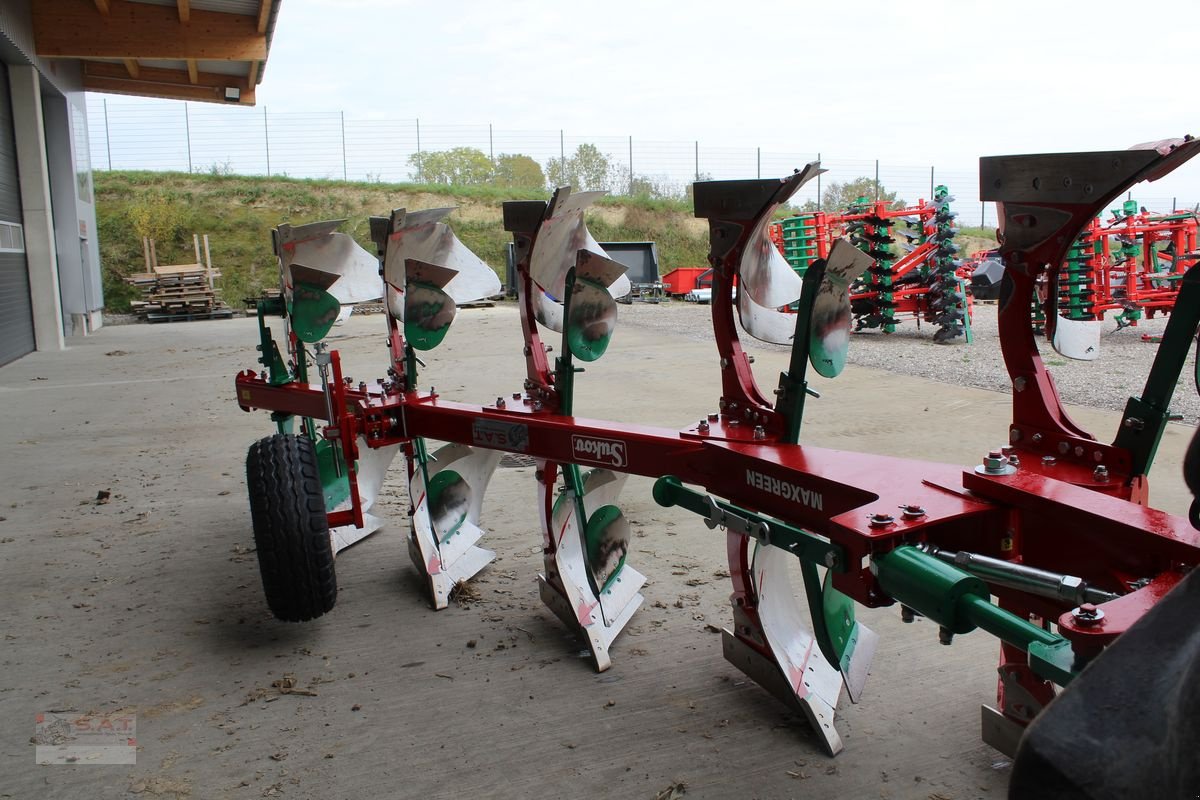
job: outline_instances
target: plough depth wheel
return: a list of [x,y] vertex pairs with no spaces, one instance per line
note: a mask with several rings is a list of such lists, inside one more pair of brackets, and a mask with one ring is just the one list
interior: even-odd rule
[[266,599],[273,614],[280,620],[296,622],[314,619],[331,610],[335,606],[337,591],[334,558],[316,452],[312,441],[304,436],[277,434],[258,441],[249,449],[246,462],[248,491],[258,560]]

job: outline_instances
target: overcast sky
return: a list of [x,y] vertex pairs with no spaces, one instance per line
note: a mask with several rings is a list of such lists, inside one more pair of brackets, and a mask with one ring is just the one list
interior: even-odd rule
[[[607,2],[528,0],[445,2],[390,0],[283,0],[258,103],[276,111],[345,111],[347,115],[420,118],[422,126],[489,122],[502,129],[687,142],[890,162],[972,168],[980,155],[1121,148],[1140,142],[1200,132],[1200,105],[1196,101],[1200,3],[1062,2],[1056,0],[989,2],[816,2],[611,0]],[[1146,193],[1200,201],[1199,158]]]

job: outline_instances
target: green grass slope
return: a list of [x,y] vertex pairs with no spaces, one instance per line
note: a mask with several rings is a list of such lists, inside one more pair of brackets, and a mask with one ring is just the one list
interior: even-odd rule
[[[126,311],[138,292],[123,281],[124,276],[144,270],[142,236],[154,237],[159,264],[194,263],[192,234],[208,234],[213,264],[222,273],[217,286],[228,305],[239,307],[242,299],[278,285],[278,275],[269,234],[280,223],[300,224],[345,217],[343,229],[372,253],[367,217],[387,214],[392,208],[420,209],[453,206],[458,207],[448,220],[460,239],[504,277],[505,249],[512,236],[501,227],[503,201],[548,199],[544,192],[493,187],[459,187],[310,180],[275,177],[124,171],[107,171],[94,173],[106,309],[113,312]],[[679,267],[707,265],[708,239],[706,222],[693,217],[689,201],[605,197],[587,214],[589,228],[598,241],[653,241],[657,244],[662,274]],[[959,244],[963,254],[989,246],[990,231],[978,230]]]
[[[159,264],[194,263],[192,233],[208,234],[214,267],[221,271],[218,287],[227,303],[237,307],[241,300],[278,283],[269,230],[281,223],[301,224],[325,219],[346,218],[343,229],[371,252],[375,249],[369,238],[368,217],[399,208],[418,209],[457,206],[449,221],[458,236],[504,278],[505,248],[511,237],[502,227],[502,203],[507,200],[548,199],[546,193],[488,187],[450,187],[202,174],[117,171],[95,173],[97,216],[107,310],[126,311],[137,293],[121,279],[128,274],[144,271],[142,235],[154,237]],[[662,270],[706,264],[707,229],[684,202],[604,198],[587,216],[590,229],[599,241],[656,241]]]

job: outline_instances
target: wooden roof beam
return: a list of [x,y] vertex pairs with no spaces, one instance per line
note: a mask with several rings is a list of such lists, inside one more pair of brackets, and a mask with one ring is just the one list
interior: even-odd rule
[[[201,85],[184,85],[153,83],[140,80],[94,77],[84,77],[84,88],[89,91],[201,102],[235,104],[225,100],[224,88]],[[236,104],[250,106],[255,105],[255,91],[240,90],[240,96]]]
[[95,0],[96,7],[101,15],[108,16],[110,12],[109,4],[109,0]]
[[186,63],[187,67],[187,73],[191,84],[198,84],[198,67],[197,62],[193,59],[188,59]]
[[260,4],[257,22],[257,32],[261,34],[265,34],[270,17],[270,14],[273,4],[272,0],[260,0]]
[[190,20],[190,0],[177,0],[177,5],[179,21],[182,23],[188,23]]
[[140,70],[140,66],[136,58],[128,58],[123,60],[124,67],[130,78],[137,79],[139,76]]
[[[227,87],[236,87],[243,93],[253,90],[253,84],[249,83],[246,77],[197,71],[194,80],[189,71],[140,66],[138,82],[142,84],[158,84],[183,87],[194,86],[223,89]],[[84,62],[83,67],[83,75],[85,82],[92,79],[117,80],[131,80],[123,66],[107,62]]]
[[100,58],[158,60],[265,60],[267,56],[266,34],[258,30],[259,20],[253,16],[189,10],[189,25],[179,23],[177,8],[116,0],[107,0],[110,14],[103,16],[98,9],[75,0],[39,0],[32,5],[36,52],[40,57],[91,59]]

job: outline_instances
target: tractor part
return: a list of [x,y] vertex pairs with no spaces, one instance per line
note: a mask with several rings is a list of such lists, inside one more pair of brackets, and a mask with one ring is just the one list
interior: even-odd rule
[[[537,321],[554,332],[563,332],[563,304],[567,274],[576,265],[577,253],[584,252],[607,258],[606,254],[588,230],[583,218],[584,211],[607,192],[600,191],[571,193],[571,187],[563,187],[555,192],[538,227],[536,238],[538,246],[534,248],[528,271],[532,282],[530,296]],[[613,298],[625,297],[631,290],[630,280],[622,272],[607,288]]]
[[[823,172],[816,161],[783,180],[764,180],[701,182],[696,184],[695,216],[709,219],[710,237],[710,263],[713,267],[713,317],[721,359],[737,365],[724,383],[727,395],[736,397],[745,393],[740,364],[744,357],[731,314],[721,310],[724,305],[717,296],[734,297],[734,278],[739,279],[736,300],[739,321],[746,333],[762,341],[787,344],[795,332],[795,316],[779,310],[799,300],[801,285],[799,278],[771,241],[768,229],[775,210],[807,182]],[[765,398],[754,398],[765,405]]]
[[406,340],[414,349],[424,351],[432,350],[443,341],[456,315],[457,306],[454,300],[446,291],[446,286],[458,275],[455,270],[411,258],[406,260],[406,290],[404,296],[404,335]]
[[661,506],[679,505],[704,516],[707,527],[726,529],[730,573],[733,579],[733,629],[722,629],[724,657],[784,704],[806,717],[828,754],[836,755],[844,746],[833,722],[844,679],[852,699],[857,703],[875,648],[877,635],[854,620],[852,600],[844,604],[839,601],[831,620],[839,626],[838,648],[830,637],[819,582],[816,587],[817,604],[809,601],[814,627],[823,635],[819,640],[798,604],[787,566],[791,559],[799,557],[804,564],[815,565],[822,562],[837,567],[845,554],[807,533],[683,487],[678,480],[667,476],[655,483],[654,496]]
[[1061,685],[1069,683],[1075,676],[1073,648],[1070,641],[991,603],[987,586],[982,579],[957,568],[915,547],[901,546],[872,560],[872,570],[888,595],[938,624],[943,631],[942,642],[949,644],[948,634],[965,634],[978,627],[991,633],[1005,643],[1027,653],[1030,667],[1037,676]]
[[[587,643],[596,671],[604,671],[611,666],[610,646],[644,602],[640,590],[647,578],[627,563],[630,541],[630,526],[616,502],[627,476],[608,469],[594,469],[584,473],[576,463],[559,464],[565,486],[551,510],[549,527],[544,530],[546,572],[538,578],[542,601]],[[575,251],[576,267],[567,271],[563,286],[562,354],[556,361],[555,382],[561,413],[570,414],[573,408],[576,369],[573,358],[590,362],[602,357],[615,330],[618,315],[615,295],[625,277],[625,266],[587,249]],[[615,443],[573,438],[572,451],[582,459],[606,461],[615,467],[624,467],[624,452]],[[532,258],[546,257],[548,247],[563,247],[562,241],[537,239]],[[548,481],[539,482],[539,494],[547,490]],[[550,498],[540,495],[543,506]],[[561,256],[552,256],[552,262],[561,261]]]
[[383,273],[386,286],[385,298],[390,317],[405,322],[406,263],[411,259],[453,270],[455,275],[442,289],[457,305],[500,294],[501,288],[499,278],[493,270],[460,241],[443,220],[455,209],[442,208],[410,212],[405,209],[395,209],[387,219],[383,241]]
[[1081,578],[1032,567],[965,551],[954,552],[931,545],[924,545],[919,548],[938,559],[980,578],[991,584],[1017,589],[1033,594],[1077,606],[1088,603],[1097,604],[1117,599],[1120,595],[1091,586]]
[[413,467],[409,482],[409,498],[412,505],[411,528],[408,544],[410,557],[420,576],[427,582],[430,602],[437,611],[446,608],[456,586],[471,579],[495,558],[496,552],[477,546],[485,532],[479,525],[487,485],[502,455],[499,451],[449,443],[431,455],[426,454],[423,439],[414,444]]
[[[801,295],[793,273],[790,279],[781,272],[775,257],[779,253],[771,243],[764,222],[806,182],[824,171],[816,161],[783,180],[712,181],[695,183],[695,216],[708,219],[710,235],[710,263],[713,268],[712,320],[721,367],[722,395],[719,405],[726,420],[736,419],[762,426],[768,435],[777,435],[786,427],[783,417],[774,410],[755,382],[748,357],[742,347],[732,313],[735,281],[739,287],[736,299],[740,324],[749,335],[769,342],[788,343],[796,333],[797,316],[760,305],[750,294],[772,301],[791,294],[790,304]],[[741,270],[747,264],[755,287],[747,286]]]
[[341,306],[376,300],[382,296],[377,260],[350,236],[336,230],[347,220],[332,220],[296,226],[282,224],[274,230],[275,253],[280,260],[285,300],[290,303],[295,299],[293,294],[297,286],[305,286],[329,295]]
[[811,331],[809,356],[813,367],[823,377],[832,378],[840,374],[845,364],[848,350],[851,325],[851,300],[849,288],[871,264],[871,259],[842,240],[834,243],[826,263],[819,290],[813,303],[809,325]]
[[[1065,356],[1086,356],[1089,340],[1077,339],[1069,329],[1059,334],[1060,325],[1068,329],[1079,323],[1058,315],[1058,270],[1046,266],[1061,264],[1076,234],[1112,199],[1136,181],[1161,177],[1200,151],[1200,143],[1188,137],[1113,152],[993,157],[980,159],[981,199],[996,201],[1000,219],[1000,254],[1006,266],[999,317],[1001,347],[1014,389],[1010,442],[1038,458],[1057,446],[1075,462],[1093,458],[1103,463],[1122,472],[1123,495],[1129,497],[1139,490],[1167,416],[1164,405],[1175,385],[1165,379],[1179,361],[1178,352],[1186,335],[1187,320],[1180,323],[1180,334],[1160,348],[1148,387],[1150,417],[1136,412],[1141,400],[1131,399],[1121,434],[1112,448],[1099,444],[1067,415],[1038,351],[1028,313],[1040,280],[1045,280],[1044,318],[1047,338],[1066,348]],[[1137,458],[1131,456],[1130,445],[1137,440]]]
[[249,450],[246,461],[247,482],[257,557],[268,607],[278,620],[294,622],[314,619],[330,611],[336,603],[337,589],[334,559],[316,451],[311,440],[305,436],[278,434],[257,441]]
[[[626,562],[629,545],[629,524],[615,503],[627,476],[605,469],[594,469],[580,476],[581,493],[569,484],[553,503],[546,536],[545,572],[538,577],[541,599],[568,628],[579,633],[587,644],[596,671],[603,672],[611,666],[610,647],[645,600],[640,591],[646,577]],[[539,506],[551,502],[544,484],[539,484]]]
[[[376,504],[380,497],[383,483],[400,446],[372,447],[365,437],[357,436],[355,443],[357,461],[355,469],[355,481],[364,525],[360,527],[353,521],[331,527],[330,531],[335,554],[383,528],[385,521],[374,513]],[[335,497],[331,497],[330,485],[326,482],[326,507],[334,514],[344,513],[353,510],[348,476],[344,482],[338,481],[338,485],[345,484]],[[324,452],[322,445],[329,445],[329,463],[336,463],[338,457],[334,452],[335,442],[318,442],[318,453]],[[323,482],[332,469],[322,459]]]
[[[654,499],[662,506],[678,505],[703,516],[707,527],[727,530],[727,546],[734,583],[734,629],[722,632],[726,658],[787,705],[804,713],[831,755],[841,750],[841,742],[832,722],[843,682],[852,702],[858,703],[877,644],[878,636],[855,618],[854,602],[833,587],[830,579],[835,572],[846,572],[846,554],[839,546],[779,520],[763,516],[687,488],[668,475],[655,482]],[[797,605],[787,566],[788,558],[799,559],[812,628]],[[823,586],[818,573],[818,565],[827,570]]]
[[[501,289],[495,273],[460,241],[443,221],[452,209],[410,212],[400,208],[378,227],[387,231],[380,239],[388,301],[389,329],[392,333],[393,351],[404,356],[401,366],[407,389],[416,387],[417,351],[431,351],[443,342],[456,315],[457,303],[492,295]],[[424,438],[415,438],[407,449],[411,517],[408,544],[410,558],[428,588],[428,599],[435,610],[447,608],[454,588],[471,579],[495,558],[495,552],[477,545],[486,532],[480,525],[484,494],[501,456],[497,451],[449,443],[430,456]],[[402,323],[403,337],[396,336],[396,322]]]
[[734,532],[727,534],[731,575],[734,575],[734,628],[721,630],[724,657],[786,705],[804,715],[829,755],[837,755],[845,746],[833,722],[843,683],[842,674],[822,655],[796,601],[787,566],[790,556],[776,547],[764,546]]
[[1194,711],[1200,704],[1197,666],[1200,662],[1200,630],[1194,622],[1200,614],[1200,575],[1194,570],[1108,648],[1029,725],[1016,753],[1008,796],[1016,800],[1114,800],[1151,794],[1163,798],[1192,798],[1200,787],[1200,760],[1194,756],[1200,746],[1200,721]]

